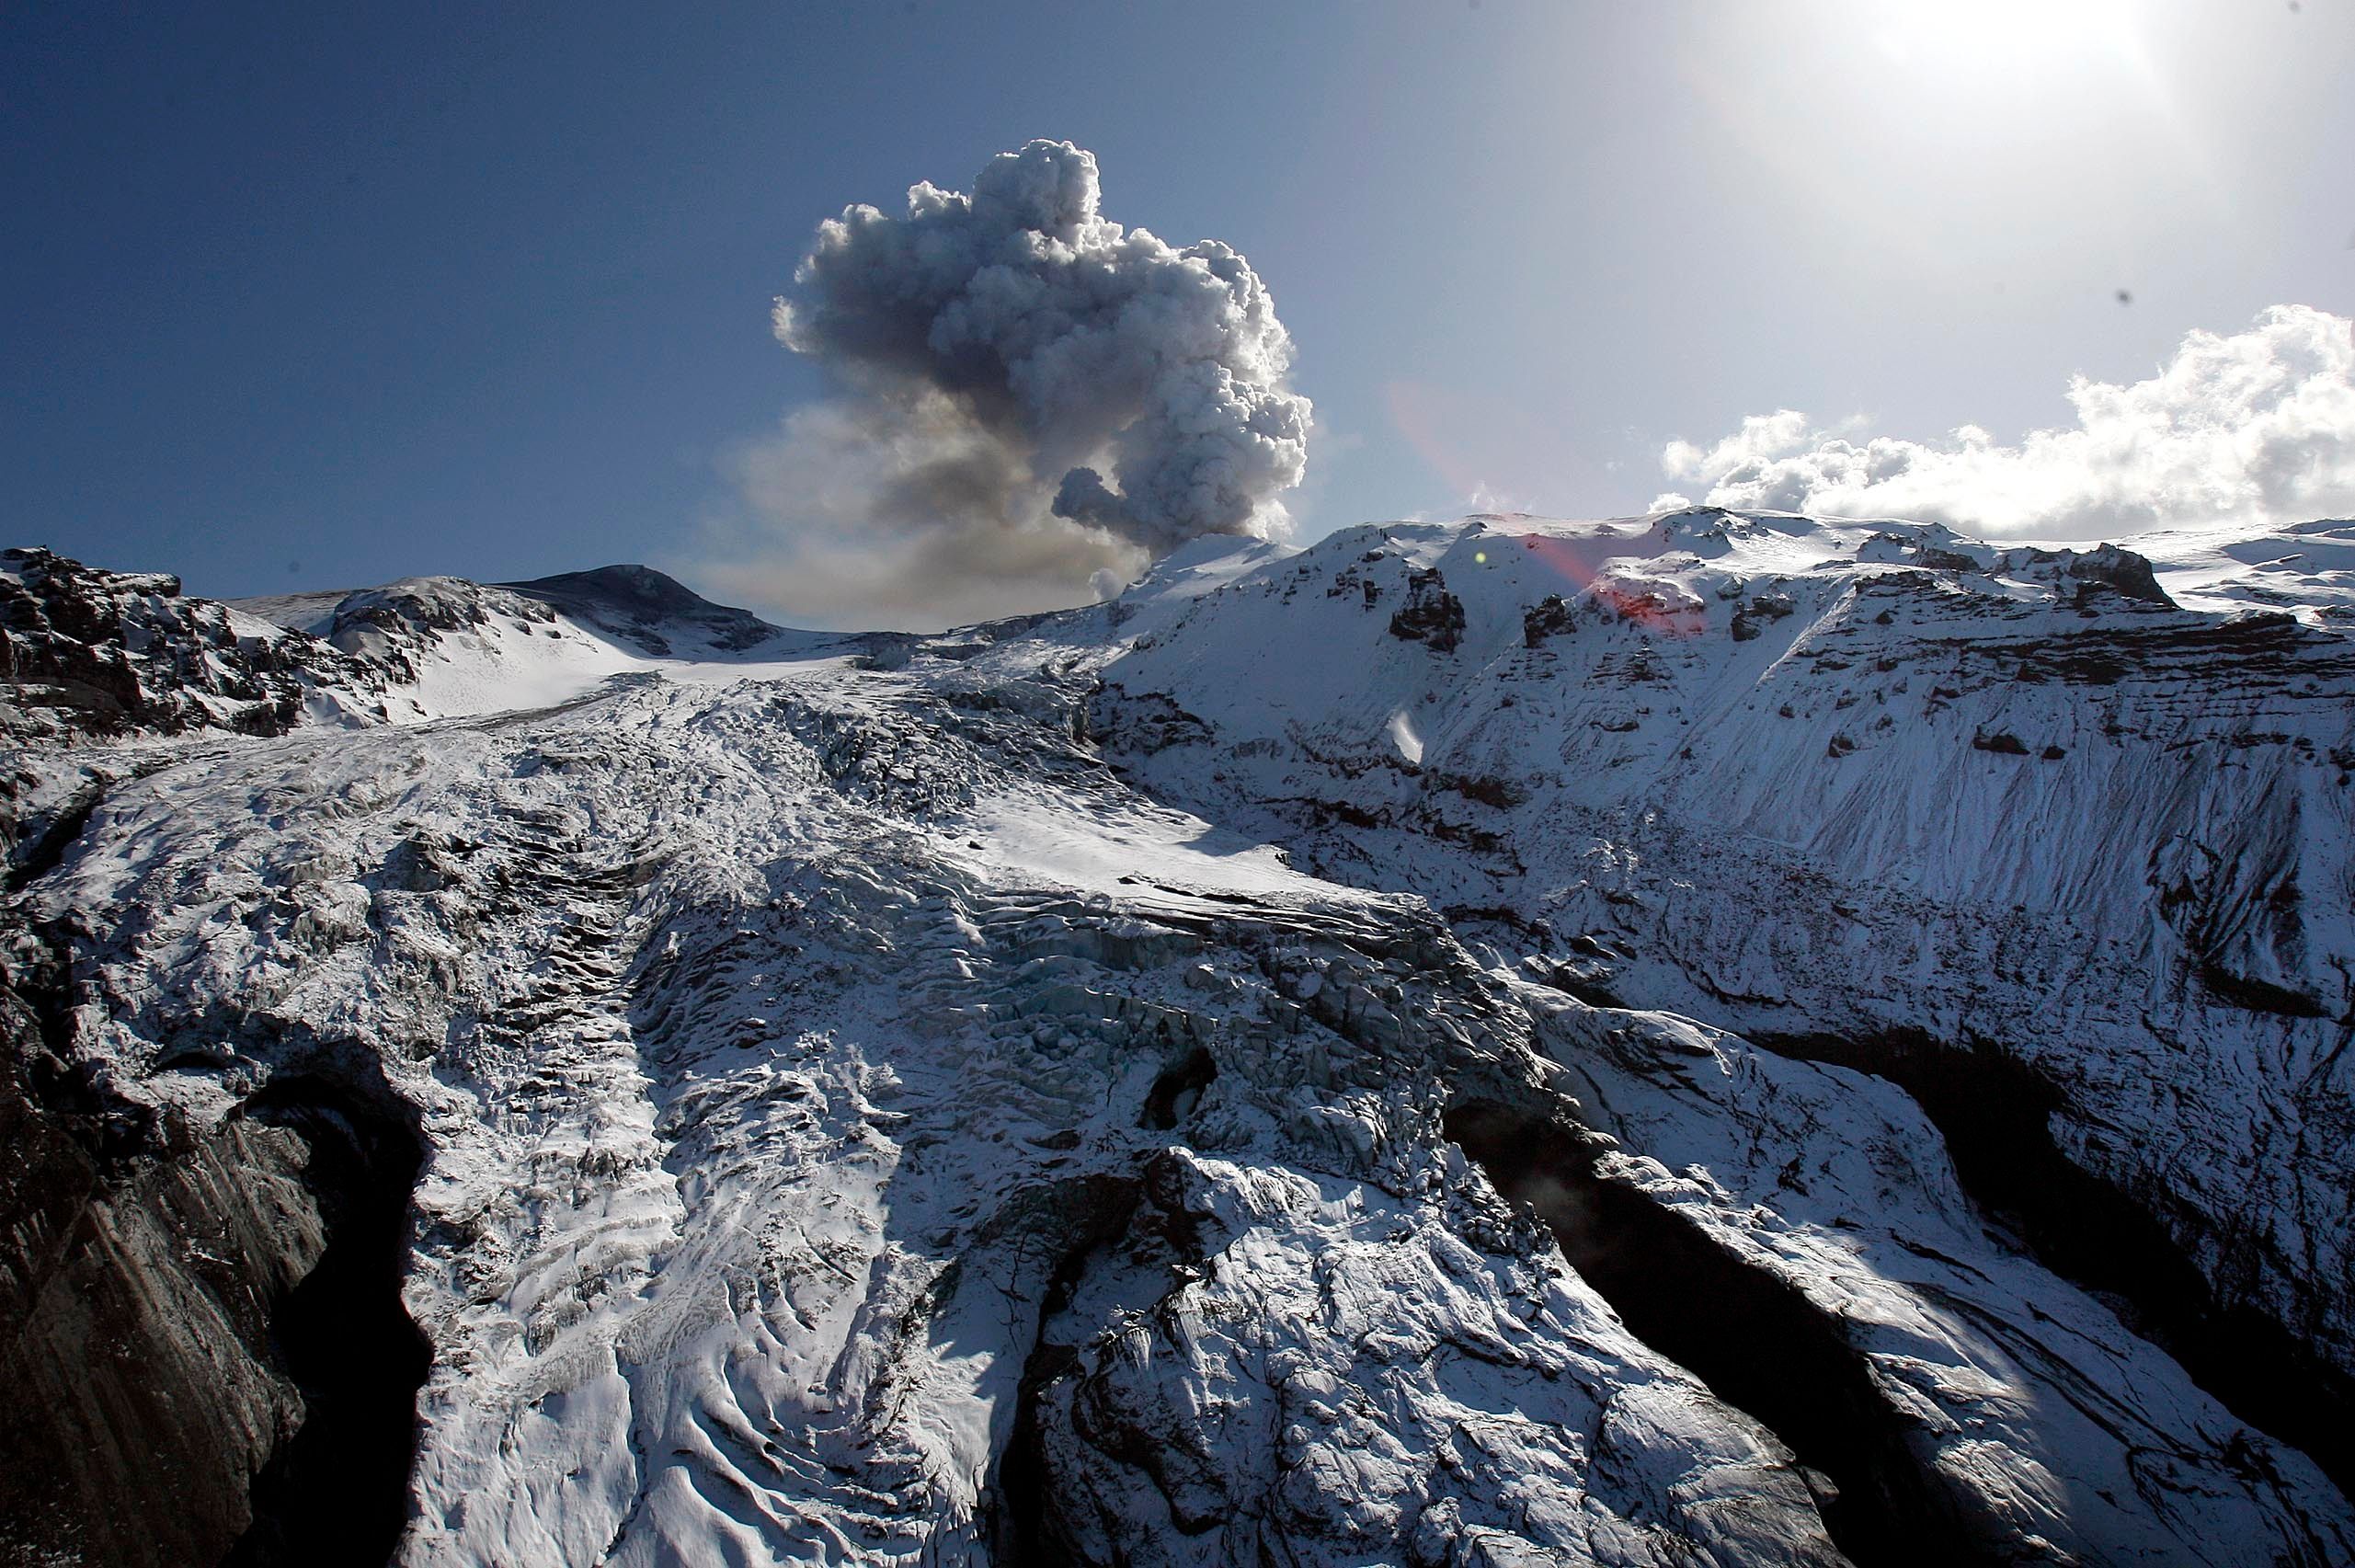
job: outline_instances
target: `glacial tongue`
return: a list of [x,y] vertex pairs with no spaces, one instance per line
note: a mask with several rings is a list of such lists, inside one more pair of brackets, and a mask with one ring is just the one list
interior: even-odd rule
[[[0,1030],[8,1045],[0,1271],[21,1319],[6,1545],[72,1560],[305,1562],[356,1541],[413,1563],[822,1562],[1168,1563],[2329,1562],[2355,1558],[2327,1400],[2347,1368],[2346,796],[2350,647],[2302,613],[2225,614],[2134,551],[1994,549],[1938,529],[1704,511],[1590,525],[1498,517],[1190,553],[1113,603],[930,638],[775,635],[626,567],[497,589],[444,578],[231,611],[51,559],[17,571],[8,647],[112,669],[209,716],[107,729],[21,675],[17,886],[0,921]],[[241,734],[203,701],[241,669],[212,635],[260,612],[301,722]]]

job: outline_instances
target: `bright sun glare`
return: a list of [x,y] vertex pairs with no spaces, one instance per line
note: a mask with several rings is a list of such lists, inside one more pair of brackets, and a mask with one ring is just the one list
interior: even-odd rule
[[2123,0],[1976,0],[1967,4],[1948,0],[1910,0],[1876,8],[1875,44],[1892,63],[1926,69],[1977,73],[2003,69],[2048,68],[2084,61],[2104,53],[2131,52],[2132,45],[2132,6]]

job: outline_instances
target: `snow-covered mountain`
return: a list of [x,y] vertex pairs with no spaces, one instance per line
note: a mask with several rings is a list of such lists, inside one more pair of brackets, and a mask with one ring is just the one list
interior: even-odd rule
[[1110,604],[930,637],[787,633],[629,567],[495,588],[443,578],[224,606],[34,551],[0,556],[0,818],[12,887],[0,933],[0,1285],[9,1314],[0,1555],[50,1562],[762,1563],[2325,1563],[2355,1561],[2349,1204],[2353,524],[2061,552],[1991,548],[1934,528],[1706,511],[1590,524],[1503,516],[1350,530],[1306,549],[1201,541]]
[[[1352,531],[1206,601],[1106,665],[1098,712],[1112,755],[1158,796],[1294,846],[1323,876],[1423,893],[1504,962],[1533,956],[1589,999],[1671,1010],[1907,1082],[1935,1115],[1951,1099],[1965,1161],[2095,1175],[2189,1255],[2226,1315],[2243,1307],[2286,1326],[2322,1369],[2355,1367],[2355,1128],[2338,1058],[2349,1038],[2355,668],[2341,601],[2351,524],[2315,524],[2272,541],[2174,541],[2164,580],[2132,554],[1989,550],[1937,530],[1698,512],[1623,524],[1562,525],[1521,519]],[[1980,1102],[2039,1101],[1999,1127]],[[2083,1219],[2105,1195],[2071,1189],[2063,1206]],[[2068,1244],[2098,1248],[2122,1214]]]

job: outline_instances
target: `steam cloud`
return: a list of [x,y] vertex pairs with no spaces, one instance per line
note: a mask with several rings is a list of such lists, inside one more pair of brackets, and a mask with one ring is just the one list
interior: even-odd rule
[[764,528],[747,565],[729,568],[737,589],[832,617],[935,624],[1070,603],[1128,581],[1146,562],[1200,534],[1280,533],[1287,521],[1279,498],[1304,475],[1311,405],[1283,386],[1292,350],[1266,289],[1239,252],[1215,240],[1178,247],[1101,216],[1096,160],[1069,142],[1035,141],[989,161],[967,195],[918,183],[898,217],[860,204],[824,223],[773,317],[779,341],[827,369],[834,396],[789,418],[780,436],[737,454],[736,475]]
[[[2195,330],[2153,378],[2124,386],[2075,377],[2067,394],[2077,416],[2075,427],[2031,431],[2017,446],[1999,445],[1979,427],[1962,426],[1943,444],[1879,437],[1858,442],[1814,427],[1805,415],[1790,410],[1746,418],[1739,430],[1707,448],[1679,441],[1663,449],[1663,468],[1674,477],[1704,484],[1708,504],[1853,517],[1899,517],[1939,521],[1983,536],[2067,540],[2121,535],[2217,519],[2282,522],[2355,513],[2355,322],[2314,308],[2282,305],[2266,310],[2249,330],[2228,337]],[[1655,506],[1684,505],[1683,495],[1666,495]]]

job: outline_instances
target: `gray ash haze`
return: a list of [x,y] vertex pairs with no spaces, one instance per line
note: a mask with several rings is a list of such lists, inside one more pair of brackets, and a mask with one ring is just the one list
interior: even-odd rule
[[734,589],[806,622],[933,624],[1069,604],[1113,589],[1177,545],[1204,534],[1276,534],[1288,523],[1281,498],[1305,475],[1311,404],[1285,386],[1292,349],[1267,290],[1240,254],[1215,239],[1179,246],[1103,216],[1095,157],[1069,143],[1039,140],[989,160],[967,194],[918,183],[897,216],[862,203],[822,223],[772,316],[778,341],[827,371],[831,395],[788,416],[777,435],[737,451],[731,462],[746,513],[718,544]]

